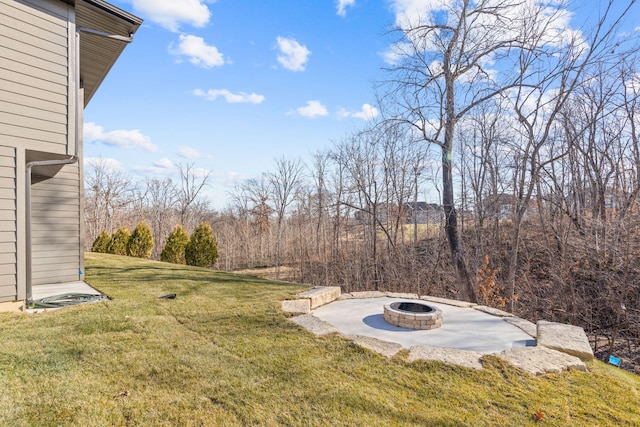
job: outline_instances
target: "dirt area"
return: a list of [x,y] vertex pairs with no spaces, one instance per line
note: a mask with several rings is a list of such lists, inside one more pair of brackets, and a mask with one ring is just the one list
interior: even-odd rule
[[262,267],[258,268],[248,269],[233,270],[232,272],[234,273],[254,276],[270,280],[276,280],[290,282],[295,282],[298,272],[298,270],[294,268],[286,266],[281,266],[279,269],[279,277],[275,267]]

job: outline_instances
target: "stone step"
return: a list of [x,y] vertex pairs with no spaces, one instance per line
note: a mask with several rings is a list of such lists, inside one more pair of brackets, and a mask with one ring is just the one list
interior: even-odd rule
[[303,292],[297,295],[299,298],[308,299],[310,300],[310,306],[311,310],[331,302],[339,298],[341,294],[341,288],[338,286],[319,286],[307,291]]
[[310,313],[311,309],[310,304],[310,299],[295,299],[293,300],[285,300],[281,301],[281,308],[283,312],[288,313],[302,313],[306,314]]
[[537,335],[536,337],[537,345],[556,350],[578,357],[583,360],[591,360],[595,357],[583,328],[577,326],[541,320],[537,322]]
[[587,368],[583,361],[578,357],[559,351],[543,347],[522,347],[509,349],[497,354],[498,357],[506,361],[512,365],[533,375],[541,375],[551,373],[559,373],[565,370],[574,369],[587,372]]

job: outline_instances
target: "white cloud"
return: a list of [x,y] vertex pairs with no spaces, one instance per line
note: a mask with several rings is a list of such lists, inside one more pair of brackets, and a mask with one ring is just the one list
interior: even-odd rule
[[391,5],[396,17],[396,25],[404,27],[409,24],[416,25],[424,20],[432,11],[443,10],[451,2],[443,0],[392,0]]
[[135,148],[151,152],[160,152],[159,148],[151,143],[151,138],[141,133],[139,129],[129,130],[117,130],[105,132],[103,127],[98,125],[93,122],[89,122],[84,125],[83,134],[83,140],[88,143],[93,142],[100,142],[106,145],[116,147],[127,149]]
[[384,50],[381,54],[384,62],[391,65],[397,65],[400,61],[405,55],[410,54],[412,48],[410,43],[401,42],[391,44],[385,51]]
[[346,16],[346,9],[347,7],[351,7],[355,5],[355,0],[337,0],[337,15],[342,16],[342,17]]
[[211,176],[211,172],[209,169],[201,168],[193,168],[192,171],[193,175],[198,178],[204,178],[208,176]]
[[277,39],[278,48],[280,52],[277,57],[278,62],[285,68],[292,71],[304,71],[306,63],[311,53],[306,46],[300,44],[296,40],[278,36]]
[[194,95],[213,101],[219,97],[223,97],[227,103],[243,103],[260,104],[265,100],[265,96],[254,93],[249,94],[244,92],[233,93],[226,89],[211,89],[207,91],[200,89],[195,89],[193,92]]
[[145,174],[170,175],[174,173],[176,169],[175,166],[171,160],[166,158],[163,158],[153,163],[151,166],[137,166],[133,168],[136,171]]
[[166,169],[173,169],[174,167],[173,163],[170,159],[164,158],[156,162],[154,162],[154,166],[160,167]]
[[[481,46],[484,40],[507,40],[516,39],[522,31],[522,22],[536,26],[542,43],[558,47],[571,43],[576,43],[582,49],[586,48],[581,31],[571,28],[571,19],[573,15],[566,7],[566,3],[555,0],[544,1],[534,0],[509,0],[505,1],[491,1],[484,3],[490,12],[492,7],[497,7],[497,13],[487,12],[475,14],[473,20],[469,20],[466,38]],[[458,15],[454,10],[459,9],[455,2],[448,0],[391,0],[390,4],[395,16],[395,23],[398,27],[406,29],[412,28],[442,20],[455,21]],[[429,36],[419,41],[424,44],[423,49],[428,52],[434,49],[436,45],[435,41],[441,34],[437,32],[430,32]],[[410,38],[424,36],[423,32],[415,31],[406,36]],[[472,2],[469,11],[473,12],[477,5]],[[444,22],[454,26],[456,22]]]
[[213,172],[212,177],[219,183],[232,189],[234,185],[251,178],[251,176],[244,173],[233,171],[226,171],[224,172]]
[[184,146],[179,146],[177,150],[177,155],[182,158],[189,159],[193,159],[210,158],[213,156],[203,154],[201,151],[195,148]]
[[209,22],[210,16],[210,12],[204,1],[200,0],[132,0],[133,8],[145,19],[154,22],[171,31],[177,32],[182,24],[190,25],[199,28],[204,27]]
[[210,68],[224,65],[225,61],[221,52],[213,45],[207,45],[203,38],[186,34],[181,34],[179,37],[179,43],[177,47],[173,47],[173,43],[169,48],[169,52],[174,55],[183,55],[189,57],[189,62],[197,66],[209,69]]
[[329,115],[326,107],[316,100],[311,100],[307,102],[306,106],[297,108],[298,109],[290,111],[286,114],[291,115],[297,115],[309,118],[312,118]]
[[379,112],[377,108],[367,103],[364,103],[360,111],[350,111],[343,108],[338,111],[337,115],[341,118],[346,118],[350,117],[357,118],[364,120],[370,120],[378,116]]
[[[555,0],[489,0],[481,2],[470,2],[464,35],[464,45],[458,45],[455,49],[465,48],[466,52],[483,53],[478,62],[479,67],[472,67],[463,78],[467,82],[483,80],[490,81],[497,77],[500,66],[495,62],[502,58],[514,59],[513,55],[509,52],[510,47],[520,44],[536,49],[549,48],[550,55],[567,55],[568,59],[576,59],[588,51],[588,46],[584,39],[581,31],[572,27],[572,12],[566,9],[566,2]],[[460,16],[460,4],[451,0],[390,0],[390,5],[395,15],[395,26],[405,30],[405,40],[389,46],[388,50],[382,53],[385,62],[397,66],[402,58],[415,57],[416,53],[426,57],[430,55],[441,56],[443,38],[449,37],[440,31],[435,31],[433,25],[446,25],[455,27]],[[503,41],[505,48],[497,50],[493,47]],[[426,74],[437,75],[437,69],[432,69]]]
[[626,92],[630,97],[640,92],[640,73],[634,73],[628,77],[626,81],[623,82],[625,87]]
[[178,156],[187,159],[196,159],[202,157],[201,152],[197,149],[190,147],[183,146],[179,146],[177,150],[177,152]]
[[124,169],[122,165],[118,160],[113,158],[91,157],[83,159],[83,164],[85,169],[90,168],[101,167],[108,171],[113,172],[124,172]]

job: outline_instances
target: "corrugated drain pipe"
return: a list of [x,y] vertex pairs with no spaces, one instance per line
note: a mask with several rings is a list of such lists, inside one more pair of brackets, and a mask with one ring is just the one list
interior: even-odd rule
[[[34,166],[54,166],[72,164],[78,162],[79,158],[79,146],[81,126],[80,119],[80,109],[83,101],[80,97],[80,32],[86,32],[113,39],[129,43],[133,40],[132,34],[128,37],[106,33],[98,30],[84,27],[76,27],[75,34],[75,49],[74,56],[75,62],[73,67],[70,67],[70,76],[69,81],[74,81],[74,96],[75,100],[74,117],[75,136],[74,139],[74,151],[69,158],[45,160],[28,162],[26,166],[25,215],[26,219],[25,230],[25,251],[26,271],[25,275],[27,307],[33,302],[32,288],[32,232],[31,209],[31,194],[32,172]],[[67,151],[69,151],[69,133],[67,130]],[[69,26],[69,40],[72,35],[72,26]]]

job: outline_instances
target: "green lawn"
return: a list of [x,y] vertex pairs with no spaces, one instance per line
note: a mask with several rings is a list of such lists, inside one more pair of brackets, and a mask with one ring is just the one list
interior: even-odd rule
[[[117,256],[87,254],[86,280],[113,300],[38,314],[0,314],[0,425],[15,426],[341,426],[516,426],[537,425],[560,426],[640,426],[640,377],[598,362],[589,363],[590,373],[573,372],[536,378],[506,365],[494,357],[485,357],[486,369],[478,371],[431,362],[406,362],[406,352],[389,360],[337,336],[317,337],[288,321],[279,308],[279,301],[297,293],[302,287],[238,275]],[[168,292],[178,294],[175,300],[157,299]],[[545,418],[537,423],[533,415],[539,409]]]

